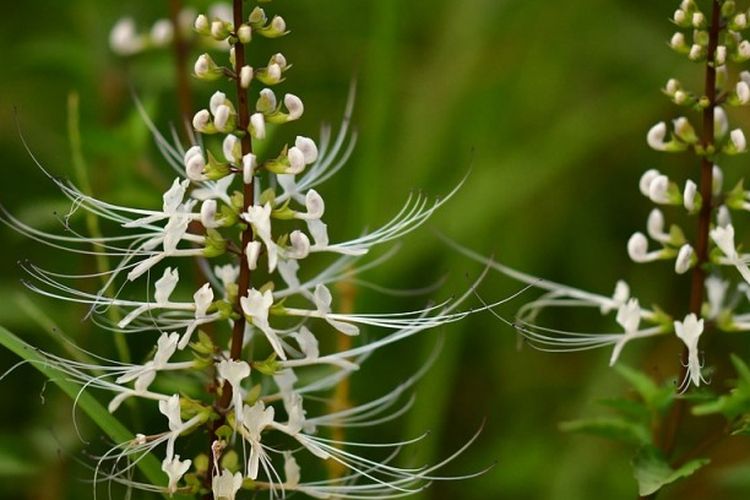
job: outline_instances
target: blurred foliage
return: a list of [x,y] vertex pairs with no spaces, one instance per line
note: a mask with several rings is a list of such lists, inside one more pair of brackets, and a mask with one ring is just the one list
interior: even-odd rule
[[[662,159],[645,148],[646,128],[672,111],[657,89],[672,75],[691,85],[700,74],[664,47],[675,2],[500,0],[409,2],[400,0],[278,0],[276,4],[294,33],[278,43],[294,66],[286,86],[306,100],[306,117],[292,130],[312,135],[321,121],[338,122],[353,77],[359,90],[354,121],[361,137],[350,166],[323,188],[331,233],[351,235],[386,220],[413,188],[444,194],[471,169],[467,184],[432,222],[432,228],[515,267],[590,290],[609,294],[617,277],[627,279],[645,303],[658,298],[664,308],[684,310],[687,277],[676,284],[669,265],[634,266],[626,259],[625,240],[644,223],[648,207],[639,197],[636,183],[643,169],[656,165],[665,173],[686,168],[683,158]],[[124,60],[108,51],[108,31],[120,16],[133,15],[144,29],[167,14],[167,1],[119,1],[71,0],[6,3],[0,33],[6,63],[0,85],[0,149],[3,159],[0,201],[26,222],[46,229],[61,228],[57,215],[68,211],[63,199],[36,168],[19,141],[14,113],[36,157],[55,175],[74,176],[66,129],[66,103],[70,90],[81,94],[81,138],[93,191],[101,198],[152,207],[171,178],[133,104],[132,89],[162,131],[178,120],[171,53],[163,50]],[[515,333],[489,316],[482,314],[446,330],[442,355],[417,390],[418,402],[404,424],[385,427],[379,439],[433,430],[412,459],[419,461],[450,454],[487,419],[480,440],[446,472],[462,473],[498,464],[477,481],[436,484],[424,497],[439,499],[569,499],[632,498],[638,495],[626,448],[592,437],[558,432],[558,423],[587,413],[591,401],[619,397],[626,385],[607,365],[608,351],[558,355],[519,349]],[[101,443],[96,426],[77,415],[86,443],[79,441],[71,421],[71,402],[64,393],[44,385],[43,377],[26,366],[3,380],[0,432],[0,497],[38,500],[88,497],[90,471],[78,462]],[[65,272],[94,271],[95,262],[53,251],[3,229],[0,292],[0,323],[35,345],[61,350],[49,333],[64,329],[76,342],[101,355],[114,356],[112,338],[81,319],[84,309],[31,296],[42,316],[20,299],[16,259],[28,259]],[[422,286],[447,273],[446,292],[462,290],[481,270],[444,246],[428,228],[410,237],[401,252],[369,279],[394,288]],[[747,498],[747,445],[741,441],[714,450],[711,465],[696,471],[688,481],[669,487],[661,498]],[[377,355],[352,382],[355,399],[376,395],[414,371],[435,345],[435,335],[426,335]],[[660,381],[678,372],[678,340],[663,339],[628,345],[622,358]],[[375,311],[403,305],[404,299],[357,290],[358,309]],[[509,296],[519,285],[492,275],[481,288],[483,298]],[[549,320],[568,329],[606,327],[599,319],[561,316]],[[743,159],[724,164],[729,185],[740,177]],[[136,360],[145,355],[152,343],[128,338]],[[193,82],[196,103],[207,102],[209,87]],[[0,367],[11,367],[18,358],[2,349]],[[747,343],[726,347],[748,360]],[[675,472],[661,470],[657,480],[667,482]],[[156,418],[150,413],[133,417],[146,422]],[[502,312],[510,316],[523,297]],[[747,115],[734,117],[742,125],[750,125]]]

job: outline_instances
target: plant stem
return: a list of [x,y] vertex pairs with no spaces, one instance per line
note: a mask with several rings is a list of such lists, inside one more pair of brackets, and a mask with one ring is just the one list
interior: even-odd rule
[[[242,313],[240,299],[249,292],[251,274],[247,260],[243,254],[240,258],[240,271],[238,281],[237,301],[235,305],[238,316],[233,325],[230,352],[230,358],[234,360],[240,360],[246,320]],[[224,414],[232,399],[232,389],[229,383],[225,382],[219,399],[216,403],[216,409],[222,416],[216,420],[210,431],[210,445],[215,439],[215,432],[225,421]],[[236,78],[237,106],[240,130],[247,131],[249,123],[249,112],[247,90],[242,87],[239,78]],[[237,41],[234,46],[235,52],[235,74],[239,74],[246,61],[245,48],[241,42]],[[243,184],[243,212],[254,204],[254,184]],[[233,15],[235,29],[243,23],[243,0],[233,0]],[[243,156],[252,152],[252,137],[246,132],[241,138],[241,150]],[[252,227],[248,224],[242,233],[242,251],[253,239]],[[209,500],[213,498],[213,493],[208,493],[205,498]],[[210,477],[214,473],[212,467]],[[213,455],[209,451],[209,457]]]
[[[708,253],[710,224],[713,212],[713,167],[712,154],[707,153],[714,147],[715,126],[714,121],[717,101],[715,55],[721,29],[721,8],[718,0],[713,0],[705,74],[704,93],[709,105],[703,109],[702,118],[701,143],[705,153],[701,158],[699,187],[702,203],[699,214],[697,232],[694,246],[697,262],[692,272],[689,305],[689,312],[700,316],[703,302],[706,273],[705,265],[709,262]],[[685,409],[685,399],[678,399],[666,421],[661,441],[662,450],[667,458],[673,453],[676,443],[677,433],[684,417]],[[679,380],[683,380],[687,374],[688,348],[684,348],[682,354],[683,367]],[[656,494],[641,498],[656,498]]]

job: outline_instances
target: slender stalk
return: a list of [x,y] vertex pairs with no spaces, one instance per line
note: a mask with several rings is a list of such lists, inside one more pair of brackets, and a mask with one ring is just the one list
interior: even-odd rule
[[[702,200],[702,205],[699,213],[697,233],[694,247],[697,259],[691,278],[691,290],[689,302],[689,312],[700,316],[703,302],[706,273],[705,265],[708,261],[709,232],[713,209],[712,195],[713,191],[713,166],[712,155],[706,153],[701,160],[701,170],[699,187]],[[704,94],[710,104],[703,110],[702,123],[701,143],[705,151],[712,150],[714,146],[715,124],[715,106],[717,101],[715,55],[721,28],[720,3],[713,0],[712,14],[705,74]],[[675,406],[665,431],[663,446],[664,452],[668,455],[672,453],[676,442],[676,435],[684,414],[684,400],[680,399]],[[685,377],[687,370],[688,349],[684,348],[682,355],[683,368],[680,380]]]
[[[242,352],[242,344],[245,327],[245,319],[241,309],[240,299],[247,295],[250,285],[251,274],[247,260],[242,254],[240,258],[240,270],[238,280],[238,292],[235,306],[238,316],[233,325],[230,350],[230,358],[235,360],[240,359]],[[247,89],[242,88],[239,78],[235,78],[236,82],[237,102],[237,108],[240,130],[246,131],[249,124],[249,113]],[[226,421],[223,416],[232,399],[232,389],[229,383],[225,382],[222,388],[221,396],[216,403],[216,409],[222,416],[214,424],[210,432],[210,445],[215,439],[215,431]],[[246,63],[245,46],[238,41],[234,44],[235,54],[235,74],[239,75],[241,69]],[[243,212],[254,204],[254,184],[243,184]],[[238,28],[243,22],[243,0],[233,0],[233,10],[234,26]],[[252,152],[252,140],[249,133],[245,133],[241,138],[241,150],[243,156]],[[253,239],[253,232],[249,223],[242,233],[242,251]],[[205,498],[209,500],[213,498],[213,493],[208,493]],[[211,451],[208,456],[212,456]]]
[[[709,260],[708,252],[710,224],[713,212],[713,167],[712,154],[714,146],[715,125],[714,120],[717,101],[715,55],[721,29],[721,7],[718,0],[713,0],[704,85],[704,94],[709,104],[703,109],[702,118],[701,144],[705,152],[701,159],[699,188],[702,199],[694,248],[698,261],[692,271],[689,304],[689,312],[700,316],[703,302],[706,271],[705,266]],[[669,457],[673,453],[676,443],[676,437],[684,417],[686,401],[678,399],[675,404],[663,427],[661,446],[665,456]],[[682,355],[683,369],[679,380],[683,380],[687,373],[688,349],[684,348]],[[656,498],[656,493],[647,497],[640,497],[652,499]]]

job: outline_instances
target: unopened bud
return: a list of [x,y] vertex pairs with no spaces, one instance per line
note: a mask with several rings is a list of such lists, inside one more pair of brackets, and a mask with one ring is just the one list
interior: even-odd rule
[[243,24],[237,31],[237,37],[240,42],[244,44],[248,44],[252,38],[252,30],[249,25]]
[[262,113],[254,113],[250,118],[250,131],[251,135],[257,139],[264,139],[266,135],[265,121],[264,117]]
[[241,87],[245,89],[249,88],[253,78],[253,69],[250,65],[246,65],[241,68],[239,78],[240,76],[240,83]]

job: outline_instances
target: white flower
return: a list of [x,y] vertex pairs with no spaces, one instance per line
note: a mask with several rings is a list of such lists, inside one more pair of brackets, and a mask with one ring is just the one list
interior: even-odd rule
[[200,33],[206,34],[210,28],[210,23],[208,19],[204,14],[199,14],[195,19],[193,25],[195,30]]
[[674,24],[681,25],[685,24],[686,20],[687,20],[687,16],[685,11],[681,9],[677,9],[674,14],[673,17]]
[[168,399],[159,401],[158,405],[160,413],[167,417],[168,421],[168,425],[171,433],[167,442],[166,459],[171,461],[174,456],[174,443],[181,433],[186,429],[181,418],[180,401],[179,395],[175,394]]
[[641,192],[644,196],[649,197],[650,187],[652,181],[657,177],[661,175],[660,171],[653,169],[649,169],[642,175],[639,181],[639,188]]
[[260,91],[258,100],[256,103],[256,109],[260,112],[266,114],[271,114],[275,112],[277,107],[277,99],[275,93],[270,88],[265,88]]
[[692,246],[688,244],[684,244],[680,249],[678,253],[677,257],[675,261],[675,272],[678,274],[683,274],[689,270],[692,266],[693,260],[692,262],[694,251]]
[[177,490],[177,485],[182,477],[190,468],[192,461],[188,459],[184,461],[180,461],[180,455],[176,455],[170,460],[165,458],[162,464],[162,471],[166,473],[168,477],[168,485],[167,489],[169,494],[174,494]]
[[243,420],[243,424],[246,430],[245,436],[251,445],[251,449],[248,464],[248,477],[254,480],[257,479],[260,461],[265,459],[265,452],[261,443],[261,435],[264,429],[270,426],[274,421],[275,412],[272,406],[266,407],[261,399],[252,406],[252,407],[245,405],[243,409],[244,415]]
[[288,111],[287,121],[291,121],[299,119],[302,115],[304,111],[304,107],[303,103],[300,98],[293,94],[286,94],[284,97],[284,103]]
[[287,357],[277,333],[270,325],[268,319],[270,309],[273,304],[273,295],[271,291],[267,290],[263,293],[253,288],[249,290],[247,295],[240,298],[241,309],[251,323],[262,331],[276,353],[282,360],[286,360]]
[[239,274],[239,267],[235,265],[231,264],[227,264],[223,266],[218,266],[214,267],[214,273],[221,282],[225,290],[231,285],[236,284]]
[[254,113],[250,118],[250,122],[252,130],[252,135],[257,139],[264,139],[266,136],[265,119],[263,113]]
[[206,164],[206,162],[203,156],[203,153],[200,146],[193,146],[185,153],[184,160],[187,178],[195,182],[205,181],[208,178],[203,174]]
[[670,40],[670,45],[673,49],[677,50],[681,50],[686,47],[686,43],[684,34],[680,32],[675,32]]
[[632,298],[618,308],[616,319],[617,323],[624,328],[624,334],[618,339],[613,348],[610,360],[610,366],[613,366],[617,361],[622,350],[627,342],[632,339],[634,335],[638,332],[641,318],[641,311],[638,299]]
[[717,225],[720,227],[726,227],[732,224],[731,215],[729,210],[726,205],[722,205],[718,207],[717,214]]
[[318,312],[330,325],[340,332],[350,336],[359,335],[359,328],[355,325],[345,322],[333,319],[328,316],[331,312],[332,296],[329,289],[324,285],[320,284],[316,286],[314,293],[314,302]]
[[698,28],[702,27],[705,21],[705,16],[700,12],[695,12],[692,17],[692,23],[693,27]]
[[196,76],[201,79],[212,79],[215,75],[217,68],[216,64],[209,54],[204,53],[197,58],[193,68]]
[[173,268],[167,267],[164,272],[163,276],[155,282],[155,289],[154,298],[158,305],[167,303],[179,280],[179,272],[177,268]]
[[275,63],[271,63],[266,69],[268,83],[273,84],[277,83],[280,81],[282,73],[281,67]]
[[251,371],[250,366],[247,362],[243,361],[229,360],[222,360],[217,366],[217,372],[220,377],[228,382],[232,389],[232,406],[235,410],[236,420],[241,425],[243,417],[243,397],[241,385],[242,380],[250,376]]
[[718,66],[725,64],[727,55],[727,46],[721,45],[716,48],[715,55],[715,64]]
[[193,297],[195,304],[195,318],[203,318],[206,316],[207,310],[213,302],[214,298],[214,293],[209,283],[205,283],[199,290],[194,293]]
[[693,212],[696,208],[695,202],[697,191],[697,186],[695,182],[689,179],[686,182],[685,187],[683,193],[683,205],[689,212]]
[[745,262],[738,255],[735,245],[735,232],[731,222],[724,225],[720,225],[710,231],[710,236],[716,245],[726,257],[729,264],[734,266],[745,280],[746,282],[750,283],[750,270]]
[[312,220],[319,219],[323,216],[325,209],[325,203],[321,196],[314,189],[310,189],[306,194],[305,199],[306,213],[296,213],[295,218],[306,220]]
[[271,220],[270,220],[272,208],[269,202],[262,206],[257,205],[248,207],[247,211],[240,217],[244,220],[252,225],[255,231],[255,235],[262,240],[267,250],[269,271],[272,272],[275,270],[278,260],[278,247],[273,240],[271,233]]
[[299,331],[293,333],[292,335],[295,339],[305,357],[309,359],[317,359],[319,356],[318,342],[316,338],[309,329],[304,326],[302,326]]
[[714,196],[720,195],[722,190],[723,184],[723,173],[721,169],[718,165],[713,165],[712,172],[712,192]]
[[743,60],[747,60],[750,59],[750,43],[746,40],[742,40],[739,44],[737,48],[739,57]]
[[706,382],[701,373],[701,366],[698,355],[698,345],[700,337],[704,329],[704,319],[698,320],[695,314],[691,313],[685,317],[684,322],[676,321],[674,323],[675,333],[684,343],[688,350],[688,362],[687,366],[688,370],[685,381],[681,385],[685,391],[691,381],[696,387],[700,386],[701,382]]
[[301,477],[301,472],[300,468],[291,452],[287,451],[283,452],[284,458],[285,486],[290,489],[296,489],[299,485]]
[[666,144],[665,139],[667,132],[667,126],[665,122],[660,122],[653,126],[652,126],[647,135],[647,142],[650,147],[655,150],[660,151],[666,151],[668,147],[667,142]]
[[699,60],[703,55],[703,46],[699,44],[693,44],[690,49],[688,56],[691,60]]
[[709,307],[708,318],[712,319],[718,316],[722,309],[725,301],[726,293],[729,287],[729,282],[715,276],[709,276],[705,281],[705,285]]
[[237,37],[241,43],[246,44],[250,42],[252,37],[252,29],[250,25],[242,24],[237,30]]
[[213,498],[216,500],[235,500],[237,492],[241,489],[243,481],[242,473],[238,472],[232,474],[228,469],[224,469],[220,475],[215,475],[212,480],[212,488]]
[[627,283],[623,280],[618,280],[615,287],[611,300],[601,302],[600,309],[601,314],[603,315],[607,314],[613,310],[618,309],[627,302],[630,297],[630,289]]

